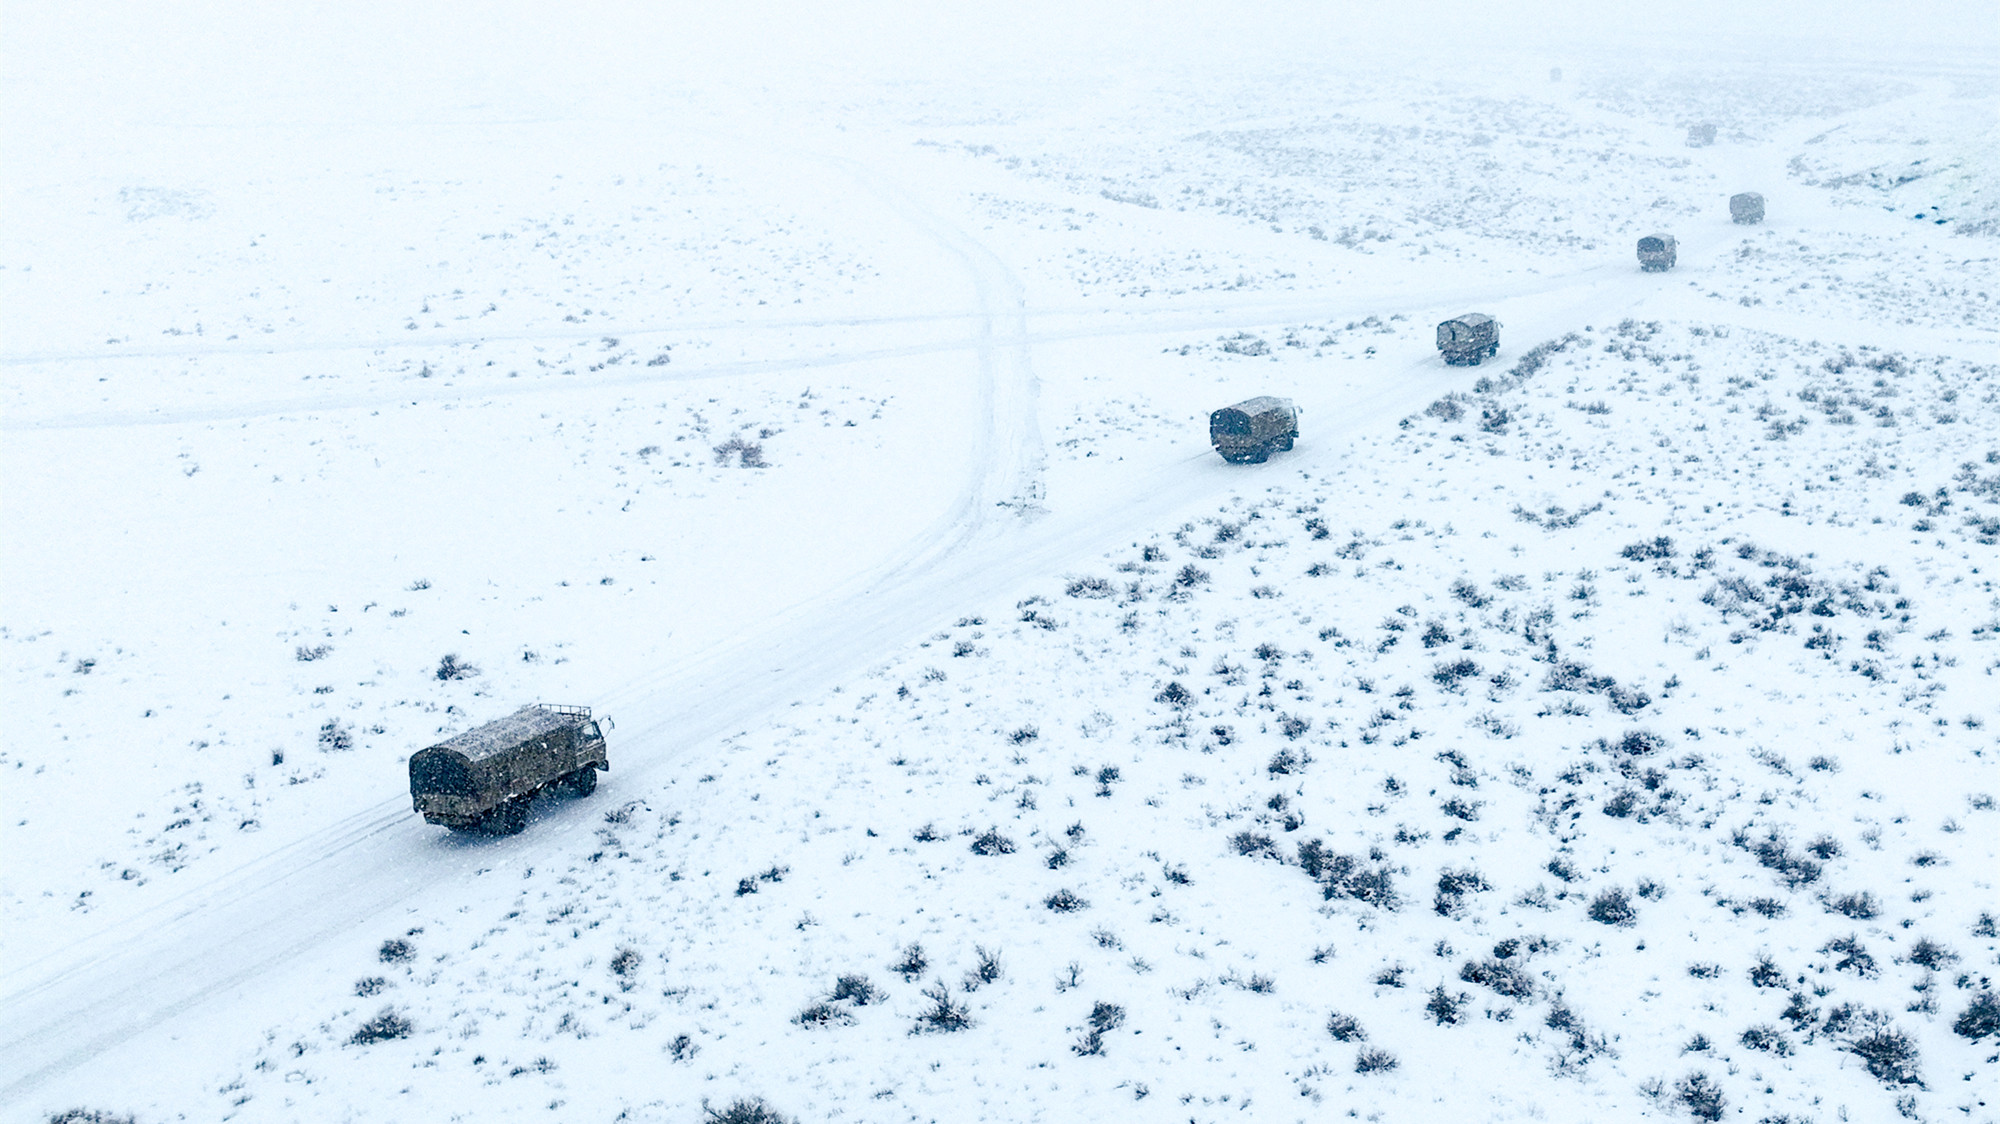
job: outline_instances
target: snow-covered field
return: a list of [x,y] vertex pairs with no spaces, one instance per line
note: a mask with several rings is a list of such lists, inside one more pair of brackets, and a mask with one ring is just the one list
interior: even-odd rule
[[[1829,39],[1777,54],[1676,44],[1639,65],[1615,34],[1511,48],[1443,72],[1378,17],[1363,51],[1270,40],[1282,22],[1150,27],[1122,57],[1103,11],[1027,62],[1022,32],[972,18],[988,52],[836,65],[873,25],[793,26],[738,72],[759,28],[701,24],[657,51],[606,10],[457,30],[449,14],[96,13],[11,13],[0,278],[0,684],[0,1102],[7,1120],[753,1119],[842,1120],[1994,1120],[2000,1091],[2000,289],[2000,75],[1990,26],[1939,5],[1931,43]],[[610,714],[612,770],[588,800],[544,798],[521,837],[453,837],[409,813],[408,754],[536,699]],[[1224,464],[1206,444],[1207,411],[1264,392],[1302,406],[1300,445],[1259,466]],[[1501,354],[1477,369],[1440,363],[1432,325],[1470,309],[1503,321]],[[1641,274],[1631,246],[1653,231],[1679,238],[1678,268]],[[1762,191],[1767,222],[1732,225],[1728,196]],[[912,46],[952,27],[910,16]]]

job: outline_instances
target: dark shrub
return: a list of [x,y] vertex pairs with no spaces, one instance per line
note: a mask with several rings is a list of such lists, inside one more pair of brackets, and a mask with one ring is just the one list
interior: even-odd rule
[[1467,801],[1459,797],[1452,797],[1440,805],[1440,811],[1446,815],[1468,822],[1478,821],[1479,811],[1483,801]]
[[1309,840],[1299,845],[1298,860],[1303,870],[1322,885],[1324,899],[1352,898],[1383,909],[1395,909],[1399,903],[1390,867],[1365,868],[1356,858],[1331,851],[1320,840]]
[[906,982],[910,982],[922,974],[928,967],[928,959],[920,944],[914,943],[905,949],[900,960],[890,966],[890,970],[902,975]]
[[477,667],[460,659],[456,654],[448,653],[442,657],[435,672],[436,678],[441,681],[459,680],[477,676],[480,672]]
[[354,1032],[349,1041],[352,1045],[365,1045],[377,1042],[407,1037],[413,1030],[411,1022],[392,1007],[385,1007],[375,1018],[364,1023]]
[[1963,1037],[1977,1041],[1989,1035],[2000,1035],[2000,1000],[1992,991],[1983,991],[1976,995],[1968,1006],[1953,1023],[1953,1031]]
[[1819,863],[1790,852],[1783,838],[1772,832],[1761,842],[1750,843],[1746,833],[1739,832],[1735,841],[1756,856],[1761,865],[1779,874],[1789,887],[1795,889],[1819,880],[1823,869]]
[[1823,860],[1830,860],[1841,855],[1843,850],[1841,844],[1830,835],[1822,835],[1817,837],[1808,844],[1806,849],[1817,858]]
[[1721,1091],[1704,1072],[1696,1071],[1678,1081],[1675,1086],[1675,1099],[1685,1107],[1691,1115],[1700,1120],[1717,1121],[1723,1117],[1725,1101]]
[[990,856],[1012,854],[1016,849],[1014,842],[999,832],[995,826],[979,836],[969,845],[972,853],[982,856]]
[[1281,715],[1279,721],[1280,730],[1288,740],[1297,740],[1310,730],[1312,723],[1310,718],[1287,715]]
[[1872,920],[1880,914],[1879,901],[1869,892],[1863,891],[1832,898],[1825,903],[1829,911],[1838,913],[1857,920]]
[[319,748],[324,752],[346,752],[354,747],[353,732],[336,718],[331,718],[319,729],[318,740]]
[[881,993],[863,976],[856,973],[839,976],[831,996],[832,1001],[846,1001],[858,1006],[864,1006],[881,998]]
[[1352,1042],[1365,1041],[1368,1035],[1356,1018],[1335,1011],[1328,1017],[1327,1030],[1331,1037],[1340,1042]]
[[1582,874],[1566,856],[1557,855],[1546,864],[1545,869],[1550,873],[1566,883],[1575,882]]
[[971,991],[982,985],[992,983],[1000,979],[1003,973],[1001,962],[997,953],[988,950],[981,946],[975,946],[975,951],[978,961],[976,966],[967,972],[964,984],[965,990]]
[[1749,979],[1756,988],[1778,988],[1785,987],[1787,983],[1785,975],[1767,955],[1760,955],[1758,962],[1749,971]]
[[1630,756],[1641,756],[1650,755],[1662,751],[1668,747],[1668,742],[1664,737],[1650,730],[1641,728],[1627,731],[1615,744],[1618,750]]
[[1630,816],[1638,809],[1641,802],[1639,792],[1635,789],[1628,787],[1617,790],[1602,806],[1603,813],[1614,818],[1625,818]]
[[1191,564],[1187,564],[1178,573],[1175,578],[1175,585],[1184,589],[1207,583],[1210,579],[1210,575]]
[[628,978],[636,972],[642,961],[642,955],[635,949],[628,947],[619,950],[609,963],[609,968],[614,974],[622,979]]
[[1767,1025],[1759,1025],[1747,1029],[1740,1037],[1741,1044],[1750,1049],[1774,1053],[1781,1057],[1790,1056],[1793,1051],[1792,1043],[1777,1028]]
[[1434,1019],[1438,1026],[1456,1024],[1462,1019],[1462,1008],[1470,999],[1469,994],[1461,992],[1455,996],[1451,994],[1440,984],[1431,990],[1425,1009]]
[[951,990],[939,979],[933,986],[922,991],[922,995],[931,1002],[930,1007],[917,1017],[916,1032],[938,1032],[947,1033],[965,1030],[972,1025],[968,1008],[963,1004],[954,1001]]
[[1605,691],[1607,700],[1611,706],[1622,714],[1630,715],[1649,707],[1653,699],[1644,690],[1612,684]]
[[1064,887],[1052,893],[1044,899],[1044,906],[1052,911],[1062,913],[1075,912],[1088,908],[1089,902]]
[[1675,549],[1673,541],[1670,537],[1660,536],[1649,541],[1643,540],[1626,546],[1621,552],[1622,557],[1635,561],[1659,560],[1674,557]]
[[760,1098],[738,1099],[719,1111],[710,1107],[704,1101],[703,1108],[707,1124],[796,1124],[793,1119],[784,1116],[770,1107]]
[[1871,1075],[1888,1085],[1923,1085],[1918,1071],[1919,1057],[1917,1047],[1902,1030],[1892,1027],[1882,1027],[1851,1040],[1844,1048],[1861,1058]]
[[1169,705],[1177,709],[1184,709],[1191,705],[1194,700],[1192,693],[1186,688],[1176,681],[1171,681],[1156,695],[1155,701]]
[[358,997],[370,997],[380,993],[388,988],[388,982],[384,977],[372,976],[357,980],[354,989],[354,994]]
[[1596,895],[1592,900],[1588,911],[1591,919],[1607,925],[1627,926],[1635,922],[1637,913],[1626,893],[1620,887],[1610,887]]
[[1791,1023],[1795,1030],[1804,1032],[1818,1020],[1820,1010],[1812,1005],[1806,993],[1802,991],[1793,991],[1789,996],[1788,1006],[1779,1016]]
[[1098,1000],[1094,1005],[1088,1020],[1093,1029],[1103,1033],[1112,1030],[1125,1023],[1126,1011],[1122,1006]]
[[1398,1060],[1393,1053],[1379,1048],[1366,1048],[1358,1051],[1354,1071],[1361,1074],[1392,1071],[1398,1067]]
[[47,1116],[47,1124],[135,1124],[135,1117],[129,1114],[121,1115],[113,1112],[77,1107]]
[[827,1002],[815,1002],[802,1010],[793,1020],[798,1025],[809,1028],[818,1028],[850,1024],[854,1022],[854,1016],[844,1008],[835,1006]]
[[1102,577],[1088,577],[1074,580],[1069,583],[1065,591],[1068,596],[1089,599],[1105,599],[1115,596],[1116,590],[1112,583]]
[[1434,911],[1441,916],[1456,916],[1463,911],[1466,895],[1489,890],[1490,886],[1478,871],[1469,868],[1464,870],[1445,870],[1439,874],[1434,902]]
[[1877,975],[1877,965],[1875,959],[1859,941],[1857,936],[1850,935],[1830,941],[1818,951],[1836,956],[1834,966],[1836,970],[1853,972],[1865,978]]
[[1928,938],[1921,938],[1911,947],[1907,960],[1920,966],[1935,971],[1941,971],[1959,959],[1958,954]]
[[937,832],[934,823],[927,823],[914,833],[912,838],[918,842],[931,842],[942,841],[945,837]]
[[1231,837],[1228,843],[1240,856],[1276,859],[1279,857],[1273,840],[1269,835],[1247,831],[1242,831]]
[[1460,979],[1487,987],[1504,996],[1520,1000],[1531,999],[1535,992],[1534,978],[1522,966],[1495,959],[1481,962],[1467,961],[1461,968]]
[[407,963],[416,957],[416,948],[410,941],[400,938],[392,938],[384,942],[378,952],[379,959],[385,963]]
[[1464,408],[1455,394],[1445,396],[1431,403],[1424,411],[1425,415],[1437,418],[1444,422],[1455,422],[1464,416]]
[[1468,658],[1462,658],[1454,662],[1437,664],[1434,668],[1432,675],[1434,681],[1440,688],[1450,691],[1456,691],[1463,680],[1478,677],[1481,673],[1480,665]]

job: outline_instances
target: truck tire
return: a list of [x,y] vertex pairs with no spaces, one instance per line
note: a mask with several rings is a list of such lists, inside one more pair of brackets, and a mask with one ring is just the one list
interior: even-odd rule
[[565,777],[571,791],[578,797],[587,797],[595,791],[598,783],[597,769],[593,766],[586,766]]
[[1296,435],[1287,435],[1277,440],[1276,444],[1277,450],[1287,452],[1292,450],[1294,446]]
[[1248,451],[1243,459],[1249,463],[1263,463],[1268,460],[1272,449],[1269,445],[1260,445],[1252,450]]
[[491,811],[486,818],[487,829],[495,834],[508,836],[520,834],[527,825],[530,800],[524,797],[510,798]]

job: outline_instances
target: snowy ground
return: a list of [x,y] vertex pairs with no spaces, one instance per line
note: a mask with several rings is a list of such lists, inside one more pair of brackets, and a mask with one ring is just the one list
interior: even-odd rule
[[[547,100],[255,114],[191,98],[95,125],[103,151],[9,105],[14,145],[39,157],[6,173],[0,662],[16,735],[0,745],[1,1104],[24,1120],[82,1105],[144,1119],[692,1119],[746,1097],[803,1120],[1246,1119],[1995,1119],[2000,622],[2000,315],[1993,289],[2000,82],[1989,60],[1778,67],[1725,57],[1647,71],[1581,52],[1439,75],[1295,57],[1222,81],[1211,64],[1034,82],[986,73],[778,93],[728,111],[674,86],[619,108]],[[588,802],[545,801],[524,837],[453,839],[409,815],[401,768],[411,751],[533,699],[594,704],[617,720],[606,783]],[[1206,450],[1206,411],[1266,391],[1304,407],[1300,448],[1263,466],[1226,466]],[[1430,326],[1473,307],[1504,321],[1502,355],[1474,371],[1439,364]],[[1630,245],[1656,229],[1681,239],[1676,272],[1639,274]],[[1729,224],[1727,196],[1762,190],[1769,223]],[[1711,149],[1682,143],[1697,120],[1721,126]]]

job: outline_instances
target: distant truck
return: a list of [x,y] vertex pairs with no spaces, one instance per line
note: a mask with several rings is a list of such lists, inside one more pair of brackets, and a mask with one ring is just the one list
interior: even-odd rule
[[1729,208],[1733,222],[1744,225],[1761,223],[1765,215],[1765,199],[1760,193],[1744,192],[1732,196],[1729,201]]
[[1448,365],[1475,365],[1497,353],[1499,323],[1490,316],[1478,313],[1469,313],[1442,322],[1437,327],[1436,339],[1438,349]]
[[512,835],[525,829],[530,802],[539,791],[560,785],[578,796],[588,796],[597,786],[597,770],[609,768],[603,733],[589,708],[536,704],[417,752],[408,761],[413,808],[429,822],[456,830]]
[[1652,272],[1670,270],[1677,262],[1677,241],[1672,235],[1656,234],[1642,237],[1637,244],[1637,255],[1643,271]]
[[1275,451],[1287,451],[1293,448],[1298,432],[1298,411],[1289,398],[1260,396],[1214,411],[1210,419],[1211,442],[1219,454],[1231,462],[1262,463]]
[[1690,125],[1687,132],[1686,145],[1690,147],[1705,147],[1711,145],[1715,142],[1717,133],[1717,126],[1711,123],[1704,122]]

